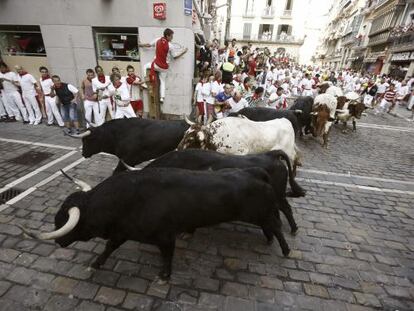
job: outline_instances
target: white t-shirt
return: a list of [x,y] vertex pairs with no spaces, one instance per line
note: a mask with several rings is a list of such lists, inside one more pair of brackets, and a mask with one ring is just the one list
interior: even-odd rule
[[312,88],[312,84],[311,80],[309,80],[305,78],[303,79],[302,79],[300,83],[300,87],[303,87],[304,90],[311,90]]
[[35,85],[37,82],[34,77],[30,74],[26,74],[22,76],[19,76],[19,80],[21,87],[23,95],[30,96],[36,96],[36,95]]
[[[170,61],[174,58],[174,52],[173,52],[175,48],[174,47],[171,43],[170,41],[168,44],[169,46],[167,58],[166,60],[169,65]],[[160,37],[155,39],[149,44],[153,47],[156,47],[156,42],[163,37]],[[154,58],[155,60],[155,55]]]
[[266,90],[266,91],[268,94],[269,95],[273,94],[271,93],[276,93],[277,89],[277,88],[276,86],[272,84],[272,85],[269,86]]
[[109,95],[109,86],[112,85],[112,84],[109,77],[105,75],[105,81],[106,82],[102,83],[98,80],[98,77],[93,78],[92,81],[92,88],[94,92],[97,92],[97,89],[100,88],[104,88],[106,89],[102,91],[102,95],[110,96]]
[[220,84],[216,81],[215,80],[212,84],[211,92],[212,92],[214,97],[221,92],[225,91],[224,90],[224,88],[223,84],[220,83]]
[[[11,82],[4,80],[2,84],[3,84],[3,91],[6,93],[11,93],[17,91],[18,91],[18,87]],[[5,79],[17,82],[19,81],[19,76],[14,72],[10,71],[6,73],[1,73],[0,71],[0,79]]]
[[204,101],[204,97],[202,93],[203,85],[203,83],[199,82],[198,82],[195,89],[196,95],[196,101],[198,102],[202,102]]
[[[112,84],[108,86],[108,90],[110,95],[113,96],[113,99],[117,106],[124,107],[128,106],[130,102],[130,96],[128,88],[125,83],[122,83],[119,88],[115,88]],[[119,97],[121,98],[119,100],[118,96]]]
[[214,98],[211,91],[213,86],[213,82],[210,82],[203,84],[202,91],[203,97],[208,104],[214,104]]
[[388,83],[384,82],[385,83],[380,83],[378,86],[377,94],[378,93],[383,94],[388,89],[389,85]]
[[[127,77],[122,77],[121,79],[121,83],[125,84],[127,86],[130,96],[130,100],[133,101],[137,101],[141,99],[141,93],[140,86],[138,85],[130,84],[126,82]],[[136,78],[134,82],[141,82],[141,80],[137,75]]]
[[229,113],[235,112],[233,113],[235,113],[244,108],[248,107],[248,102],[243,98],[242,98],[237,102],[235,102],[233,98],[229,98],[231,99],[228,99],[228,103],[230,104],[231,108],[229,111]]
[[44,80],[43,81],[41,77],[40,81],[41,87],[44,94],[45,95],[49,95],[51,92],[51,88],[54,84],[51,78],[49,78]]

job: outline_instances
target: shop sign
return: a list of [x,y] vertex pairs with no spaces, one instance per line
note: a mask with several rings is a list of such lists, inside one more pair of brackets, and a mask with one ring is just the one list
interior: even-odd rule
[[156,19],[162,20],[166,19],[166,3],[154,3],[153,6],[153,18]]
[[391,61],[409,61],[414,60],[414,51],[410,51],[412,52],[408,52],[396,53],[392,55]]

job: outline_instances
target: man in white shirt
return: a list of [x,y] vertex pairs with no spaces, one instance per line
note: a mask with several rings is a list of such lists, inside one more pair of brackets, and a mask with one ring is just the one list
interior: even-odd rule
[[301,81],[299,85],[302,91],[302,96],[313,96],[312,88],[312,84],[310,74],[306,73],[304,78]]
[[115,119],[121,119],[125,117],[128,118],[135,118],[136,116],[132,107],[130,103],[130,94],[128,88],[126,84],[121,82],[121,75],[116,73],[111,75],[111,79],[112,83],[109,87],[109,93],[112,97],[115,104]]
[[[203,100],[205,101],[206,109],[205,113],[206,117],[203,119],[205,119],[205,123],[209,123],[213,121],[214,115],[214,107],[215,97],[212,92],[213,91],[214,75],[210,74],[208,78],[208,82],[204,84],[203,85],[202,90]],[[219,76],[221,77],[221,72],[217,70]],[[215,88],[214,92],[218,91]]]
[[96,77],[92,79],[92,87],[93,91],[97,93],[97,97],[99,105],[100,111],[99,125],[104,124],[105,120],[107,109],[110,115],[113,120],[114,114],[113,109],[110,98],[109,89],[111,82],[109,76],[105,75],[102,66],[95,66]]
[[38,83],[33,76],[25,71],[22,66],[16,65],[15,69],[19,76],[19,81],[22,91],[22,95],[24,102],[25,102],[29,117],[29,122],[33,125],[37,125],[41,123],[42,115],[36,97],[37,93],[36,91],[40,88]]
[[233,96],[232,98],[228,99],[228,102],[231,108],[230,109],[228,112],[231,113],[236,113],[240,110],[244,108],[248,107],[248,102],[242,96],[240,92],[236,91]]
[[47,124],[49,126],[53,125],[54,117],[61,128],[64,124],[57,105],[56,100],[56,96],[54,92],[52,92],[52,88],[54,84],[50,76],[47,68],[42,66],[39,70],[41,74],[40,83],[41,87],[44,97],[44,101],[47,118],[48,119]]
[[[72,133],[79,134],[79,127],[77,109],[77,105],[76,103],[79,92],[77,88],[70,84],[62,82],[59,76],[55,75],[51,77],[54,84],[51,89],[51,92],[55,94],[57,99],[61,104],[61,113],[65,126],[65,133],[69,134]],[[71,123],[73,123],[74,129],[71,128]]]
[[26,108],[23,103],[20,93],[18,92],[18,88],[20,85],[18,76],[15,72],[11,72],[8,67],[5,63],[0,63],[0,82],[3,86],[3,99],[7,108],[11,111],[12,117],[19,121],[23,119],[23,123],[29,123],[28,114]]

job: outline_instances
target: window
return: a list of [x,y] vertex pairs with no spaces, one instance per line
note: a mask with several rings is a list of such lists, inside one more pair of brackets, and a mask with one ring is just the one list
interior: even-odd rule
[[292,31],[292,26],[285,24],[281,24],[283,25],[279,25],[278,34],[279,35],[291,35]]
[[259,29],[258,39],[260,40],[264,40],[268,41],[272,39],[273,29],[273,25],[269,24],[260,24]]
[[251,36],[252,23],[244,23],[243,32],[243,39],[245,39],[249,40]]
[[94,28],[95,36],[95,40],[97,55],[100,60],[107,60],[130,61],[139,61],[138,38],[138,28]]
[[254,12],[254,0],[248,0],[246,1],[245,14],[248,15],[252,15]]
[[2,55],[6,55],[35,56],[46,56],[46,52],[43,41],[39,26],[0,26],[0,51]]
[[287,0],[286,3],[285,10],[292,10],[292,4],[293,0]]

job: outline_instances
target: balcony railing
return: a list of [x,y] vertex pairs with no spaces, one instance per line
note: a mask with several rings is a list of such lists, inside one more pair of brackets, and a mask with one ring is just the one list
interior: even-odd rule
[[243,14],[243,17],[248,18],[253,18],[255,17],[255,13],[254,10],[247,10],[249,11],[245,11]]
[[262,14],[262,18],[273,18],[275,14],[275,10],[273,6],[268,6],[264,8]]
[[241,33],[231,33],[230,36],[232,38],[243,41],[252,41],[267,42],[271,43],[290,44],[296,44],[300,45],[303,44],[304,40],[303,38],[290,35],[273,35],[275,34],[266,35],[265,33],[259,34],[244,35]]
[[282,16],[280,17],[285,18],[291,18],[292,14],[292,10],[284,10]]

